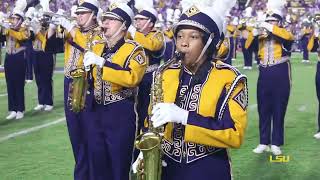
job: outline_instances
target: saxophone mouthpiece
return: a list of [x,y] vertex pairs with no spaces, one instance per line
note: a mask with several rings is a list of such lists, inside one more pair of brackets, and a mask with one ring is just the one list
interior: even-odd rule
[[185,55],[184,53],[177,51],[175,51],[175,56],[177,60],[183,60],[183,59]]

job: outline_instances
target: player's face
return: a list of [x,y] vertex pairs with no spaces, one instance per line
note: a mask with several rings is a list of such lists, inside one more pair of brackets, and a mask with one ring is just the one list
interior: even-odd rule
[[14,15],[11,17],[11,21],[15,28],[16,27],[20,27],[21,23],[22,25],[22,21],[21,17],[17,16],[18,15]]
[[144,18],[135,18],[135,27],[136,27],[138,31],[142,30],[142,27],[143,29],[148,21],[148,19]]
[[266,21],[269,23],[273,25],[279,25],[279,21],[273,20],[269,20],[271,21]]
[[102,23],[102,28],[104,29],[104,33],[105,37],[109,38],[113,36],[121,27],[123,23],[121,21],[114,18],[106,18]]
[[203,35],[199,30],[193,29],[182,29],[177,32],[176,45],[176,47],[178,51],[184,54],[183,62],[187,67],[191,67],[194,66],[204,47],[203,38],[202,39]]
[[[84,27],[86,24],[90,24],[91,23],[87,23],[90,19],[91,15],[91,12],[81,12],[77,13],[77,23],[80,27]],[[93,19],[92,17],[91,21],[93,21]]]

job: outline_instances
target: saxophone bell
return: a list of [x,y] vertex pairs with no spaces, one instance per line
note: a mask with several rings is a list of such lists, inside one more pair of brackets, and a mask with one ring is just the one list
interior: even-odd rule
[[[150,116],[147,120],[148,120],[148,131],[140,135],[136,139],[135,144],[136,148],[140,150],[143,154],[143,160],[139,162],[138,167],[137,180],[161,180],[162,162],[162,157],[161,142],[163,138],[164,126],[158,127],[157,128],[153,127]],[[174,57],[160,66],[159,66],[157,70],[153,72],[153,76],[151,89],[150,102],[151,112],[155,105],[164,101],[162,85],[164,71],[170,67],[170,65],[179,61],[183,58],[184,54],[180,52],[176,51]]]
[[88,84],[86,80],[86,76],[84,71],[80,68],[73,70],[70,74],[73,80],[69,87],[68,99],[68,103],[70,110],[76,113],[80,112],[85,106],[85,100],[88,87]]

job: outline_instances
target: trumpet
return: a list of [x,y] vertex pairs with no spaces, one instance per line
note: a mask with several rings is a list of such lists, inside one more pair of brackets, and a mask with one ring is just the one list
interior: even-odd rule
[[13,26],[13,24],[11,20],[9,19],[0,19],[0,27],[7,27],[3,25],[6,24],[8,24],[9,27]]
[[42,12],[43,15],[51,17],[58,17],[56,18],[61,17],[62,17],[67,19],[71,21],[77,20],[75,19],[77,18],[73,17],[63,14],[59,14],[51,12]]
[[314,23],[318,26],[320,26],[320,14],[318,13],[314,15],[313,19],[313,23]]

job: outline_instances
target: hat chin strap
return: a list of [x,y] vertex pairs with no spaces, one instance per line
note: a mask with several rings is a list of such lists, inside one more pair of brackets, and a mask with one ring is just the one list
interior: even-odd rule
[[201,60],[201,59],[208,48],[213,40],[214,36],[214,35],[215,34],[211,33],[205,45],[196,61],[191,65],[194,66]]
[[113,39],[118,36],[121,32],[123,28],[124,26],[125,28],[125,22],[123,22],[119,29],[109,38],[107,39],[109,39],[108,42],[108,46],[111,47],[111,43],[112,41],[115,45],[116,42],[113,42]]
[[88,27],[89,23],[89,21],[90,23],[93,17],[94,13],[95,12],[91,12],[91,14],[89,18],[86,22],[83,27],[84,28]]
[[21,17],[18,22],[13,26],[13,29],[17,29],[19,25],[19,23],[20,25],[22,21]]
[[147,27],[151,21],[150,17],[148,20],[140,31],[141,32],[143,32]]

